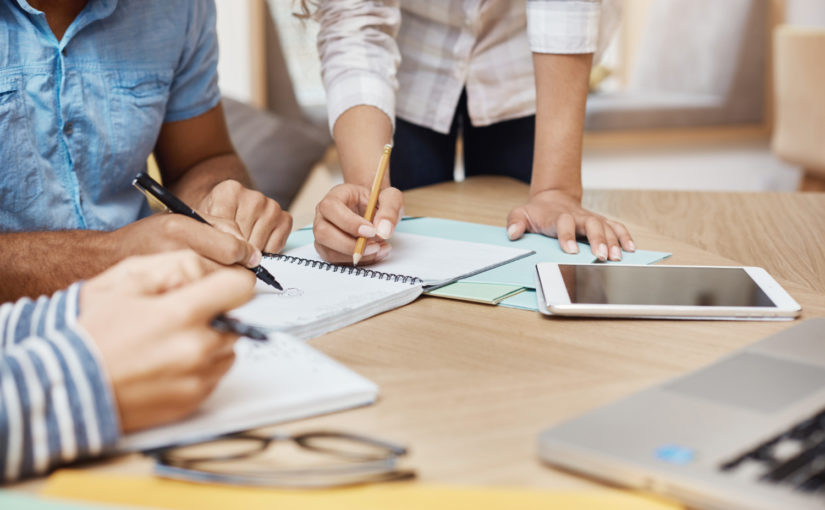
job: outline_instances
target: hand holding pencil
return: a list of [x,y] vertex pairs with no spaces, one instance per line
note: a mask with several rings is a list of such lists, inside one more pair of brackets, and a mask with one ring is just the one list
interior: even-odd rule
[[[401,216],[403,207],[403,194],[397,189],[389,186],[388,170],[392,146],[387,145],[379,152],[375,149],[362,159],[361,169],[370,161],[371,170],[365,169],[358,178],[332,188],[318,205],[313,227],[316,249],[323,258],[331,263],[365,265],[376,263],[389,255],[391,247],[388,242]],[[376,160],[371,158],[378,158],[378,171],[374,166]],[[367,188],[367,182],[373,183]]]
[[[379,194],[389,163],[392,149],[392,145],[388,144],[384,146],[384,149],[378,167],[372,186],[364,215],[365,220],[372,222],[374,217]],[[353,266],[357,266],[363,256],[367,238],[362,235],[357,238],[355,249],[352,256]]]

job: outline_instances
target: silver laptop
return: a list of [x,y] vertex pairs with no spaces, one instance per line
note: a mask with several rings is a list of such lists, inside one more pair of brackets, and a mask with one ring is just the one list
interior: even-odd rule
[[825,509],[825,319],[810,319],[740,350],[709,366],[631,396],[544,431],[539,438],[539,457],[550,464],[622,485],[657,492],[700,508],[739,509]]

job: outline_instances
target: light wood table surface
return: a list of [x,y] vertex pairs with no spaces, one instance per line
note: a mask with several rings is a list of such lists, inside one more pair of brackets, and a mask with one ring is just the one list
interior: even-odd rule
[[695,246],[735,260],[745,265],[759,265],[766,268],[774,277],[792,280],[825,294],[825,193],[752,193],[600,190],[587,193],[584,200],[586,206],[602,213],[644,226],[656,233],[683,240]]
[[[382,393],[377,405],[274,427],[279,430],[339,429],[381,437],[410,446],[411,454],[405,465],[415,468],[424,482],[566,488],[592,486],[595,482],[541,465],[536,454],[537,435],[546,427],[666,379],[700,367],[737,348],[793,325],[789,322],[748,322],[550,319],[533,312],[425,297],[411,304],[316,339],[311,344],[379,384]],[[823,207],[825,195],[763,195],[608,191],[585,196],[585,202],[600,212],[625,219],[639,248],[673,252],[666,264],[757,264],[768,268],[804,308],[803,318],[825,316]],[[413,190],[406,194],[406,213],[485,223],[504,226],[507,212],[527,198],[527,186],[509,179],[485,177]],[[150,463],[135,455],[90,464],[87,468],[114,472],[149,473]],[[785,249],[796,242],[806,246],[801,250]],[[38,481],[22,485],[37,490]],[[802,225],[807,214],[819,213]]]

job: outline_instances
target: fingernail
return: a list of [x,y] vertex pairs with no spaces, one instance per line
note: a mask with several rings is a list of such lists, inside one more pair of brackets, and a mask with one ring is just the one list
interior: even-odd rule
[[380,250],[380,246],[377,244],[373,243],[368,245],[364,251],[364,255],[372,255],[376,253]]
[[571,254],[575,254],[579,252],[578,244],[575,240],[571,240],[567,242],[567,252]]
[[614,260],[618,261],[622,259],[622,253],[620,248],[616,246],[615,246],[610,249],[611,259]]
[[636,248],[635,243],[631,240],[627,242],[627,247],[628,251],[633,252],[637,249]]
[[598,258],[603,261],[607,260],[608,254],[608,250],[606,244],[600,244],[599,247],[598,254]]
[[376,228],[371,225],[361,225],[358,229],[359,236],[367,238],[373,238],[376,234]]
[[376,256],[376,261],[380,261],[387,257],[392,250],[392,247],[389,245],[384,245],[380,250]]
[[254,267],[260,265],[262,258],[262,254],[259,250],[255,250],[251,256],[250,257],[247,265],[251,267]]
[[516,225],[510,225],[507,230],[508,237],[511,241],[512,240],[514,239],[518,229]]
[[392,234],[393,227],[392,223],[388,220],[385,219],[380,222],[378,226],[377,231],[378,236],[384,239],[389,239]]

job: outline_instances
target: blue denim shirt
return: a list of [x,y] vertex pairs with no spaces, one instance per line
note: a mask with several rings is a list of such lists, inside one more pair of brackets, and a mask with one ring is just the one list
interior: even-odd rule
[[22,0],[0,0],[0,232],[76,229],[114,230],[149,214],[143,195],[130,186],[132,178],[145,167],[163,123],[196,117],[216,106],[220,98],[217,83],[217,47],[214,0],[90,0],[59,42],[48,25],[45,15]]

